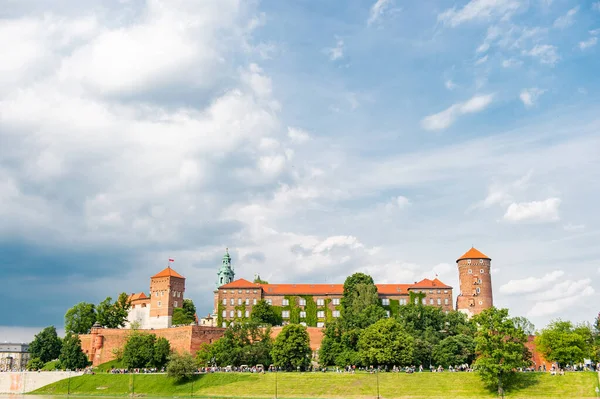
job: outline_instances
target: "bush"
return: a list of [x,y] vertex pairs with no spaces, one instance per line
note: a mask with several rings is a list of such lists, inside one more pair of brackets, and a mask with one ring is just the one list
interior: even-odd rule
[[179,381],[190,379],[194,374],[197,370],[195,361],[191,354],[187,353],[181,354],[175,352],[169,357],[169,361],[167,365],[167,372],[168,376],[174,378]]

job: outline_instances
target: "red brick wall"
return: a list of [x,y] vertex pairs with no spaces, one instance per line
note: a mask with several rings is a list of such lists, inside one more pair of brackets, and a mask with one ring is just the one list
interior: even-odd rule
[[[457,310],[464,310],[473,315],[479,314],[482,310],[490,308],[493,306],[492,286],[490,273],[491,263],[489,259],[462,259],[457,262],[459,272],[460,290],[457,300]],[[479,288],[479,293],[476,292]]]
[[[163,337],[169,340],[172,349],[181,352],[188,352],[194,355],[202,343],[211,343],[222,336],[224,331],[222,328],[199,326],[181,326],[183,327],[149,330],[138,330],[140,331],[153,334],[159,337]],[[127,337],[134,331],[129,329],[99,329],[92,329],[92,334],[80,335],[83,351],[87,354],[94,365],[105,363],[115,358],[114,351],[124,347]],[[93,345],[96,341],[97,345]]]

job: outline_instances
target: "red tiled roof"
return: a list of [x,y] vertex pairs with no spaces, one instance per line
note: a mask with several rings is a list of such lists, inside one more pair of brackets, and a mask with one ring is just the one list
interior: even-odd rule
[[471,249],[467,251],[467,252],[457,259],[457,262],[464,259],[485,259],[492,260],[489,257],[473,247]]
[[170,277],[185,278],[170,267],[165,268],[165,269],[151,277],[153,278],[166,277]]
[[129,297],[128,299],[131,301],[143,299],[148,299],[148,298],[143,291],[139,293],[132,293]]
[[[253,283],[244,279],[239,279],[218,288],[230,289],[239,288],[254,288],[259,287],[268,295],[343,295],[343,284],[263,284]],[[436,278],[433,280],[425,279],[415,284],[376,284],[379,294],[391,295],[400,293],[407,294],[409,289],[414,288],[453,288],[446,285]]]
[[260,284],[251,282],[245,279],[239,279],[234,281],[227,284],[225,284],[219,287],[219,289],[224,288],[224,289],[237,288],[256,288],[261,286]]

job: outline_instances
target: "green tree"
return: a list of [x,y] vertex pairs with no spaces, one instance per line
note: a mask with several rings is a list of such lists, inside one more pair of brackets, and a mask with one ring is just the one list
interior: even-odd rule
[[61,352],[62,343],[56,332],[56,329],[53,325],[45,328],[35,336],[29,347],[29,352],[32,358],[38,358],[45,363],[58,358]]
[[436,365],[442,365],[443,367],[454,366],[464,364],[471,364],[475,357],[475,342],[472,336],[459,334],[461,335],[450,336],[444,339],[435,346],[432,353],[435,366]]
[[386,317],[386,313],[379,300],[377,289],[373,281],[372,277],[363,273],[356,273],[347,278],[344,284],[343,295],[341,299],[341,318],[345,329],[348,330],[355,328],[365,328],[379,320]]
[[197,370],[196,364],[192,355],[186,352],[182,354],[175,352],[170,355],[169,360],[167,366],[167,375],[179,381],[187,380],[193,377]]
[[197,349],[195,360],[196,360],[196,364],[200,367],[212,366],[212,344],[205,343],[201,343],[198,350]]
[[96,320],[103,326],[107,328],[119,328],[124,326],[126,322],[129,310],[131,306],[128,295],[125,293],[121,293],[116,301],[113,303],[111,297],[108,297],[97,306],[96,311]]
[[201,347],[197,354],[198,365],[203,365],[212,364],[214,358],[214,363],[221,366],[228,365],[239,366],[244,364],[248,365],[255,364],[272,364],[270,353],[272,346],[272,340],[270,336],[270,327],[266,328],[262,328],[257,322],[250,320],[250,321],[239,323],[232,323],[225,331],[224,336],[212,344]]
[[144,333],[136,331],[129,336],[124,347],[122,361],[127,368],[141,368],[154,366],[154,345],[156,341],[156,336],[153,334]]
[[298,369],[302,370],[306,370],[310,364],[311,355],[310,340],[306,327],[298,324],[287,324],[281,331],[275,340],[271,351],[271,355],[275,366],[280,367],[287,371],[293,371]]
[[87,367],[89,363],[88,359],[81,347],[81,342],[77,334],[68,333],[64,338],[61,351],[59,358],[62,369],[72,370],[81,369]]
[[273,326],[282,325],[282,319],[280,314],[278,314],[270,304],[264,300],[259,300],[257,304],[253,306],[250,318],[254,321],[261,324],[267,324]]
[[409,334],[415,339],[412,363],[416,365],[431,365],[433,358],[433,350],[439,342],[456,331],[461,331],[466,329],[464,316],[462,317],[451,312],[446,316],[441,308],[433,306],[423,306],[420,302],[417,304],[411,303],[400,307],[398,315],[398,321]]
[[521,316],[517,317],[513,317],[513,321],[516,327],[521,329],[526,335],[530,336],[535,334],[535,327],[533,323],[526,318]]
[[531,354],[525,345],[527,338],[524,332],[515,326],[514,322],[509,316],[507,309],[499,309],[492,307],[473,317],[473,319],[477,326],[477,331],[475,341],[477,358],[475,366],[483,382],[489,387],[497,390],[499,395],[503,395],[505,389],[510,388],[516,379],[516,373],[519,368],[527,367],[530,363]]
[[68,310],[65,315],[65,333],[82,334],[87,334],[90,330],[96,320],[96,312],[94,304],[83,302],[81,302]]
[[257,276],[255,277],[253,282],[255,283],[262,284],[269,284],[268,281],[264,280],[261,279],[259,275],[255,275]]
[[380,320],[370,326],[363,331],[358,342],[359,354],[365,365],[383,366],[408,365],[412,362],[414,338],[404,331],[401,325],[394,318],[389,318]]
[[26,369],[30,371],[35,371],[39,370],[43,368],[45,364],[39,357],[34,357],[29,360],[26,366]]
[[176,308],[173,310],[172,323],[174,325],[188,325],[196,321],[196,307],[191,299],[184,299],[183,301],[182,308]]
[[559,367],[580,362],[591,353],[592,341],[592,333],[591,328],[584,326],[580,326],[574,327],[570,321],[557,320],[550,323],[546,328],[542,329],[540,334],[535,338],[536,347],[544,356],[548,360],[558,363]]
[[154,344],[153,366],[157,368],[161,368],[165,366],[168,362],[171,354],[171,349],[169,341],[163,337],[159,337]]

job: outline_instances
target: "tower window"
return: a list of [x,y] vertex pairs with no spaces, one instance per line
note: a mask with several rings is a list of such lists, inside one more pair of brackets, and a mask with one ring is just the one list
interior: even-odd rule
[[481,258],[479,261],[480,264],[483,264],[484,262],[483,258],[482,260]]
[[483,274],[485,273],[484,269],[480,269],[480,273]]
[[158,301],[158,307],[161,307],[161,301]]
[[483,302],[481,301],[479,301],[479,305],[483,305]]
[[176,293],[177,292],[173,291],[173,297],[176,297]]
[[176,301],[174,301],[174,307],[177,307],[178,306],[178,302]]
[[481,293],[480,292],[480,288],[478,286],[476,289],[477,294]]
[[472,274],[472,269],[468,269],[468,274]]
[[222,301],[223,306],[224,305],[227,305],[227,300],[225,297]]
[[467,261],[467,265],[468,263],[470,266],[471,262],[471,259],[468,259]]

